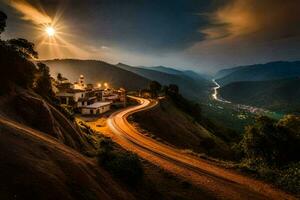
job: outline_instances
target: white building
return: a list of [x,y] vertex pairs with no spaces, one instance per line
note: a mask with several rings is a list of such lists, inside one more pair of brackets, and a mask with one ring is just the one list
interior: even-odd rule
[[97,102],[92,104],[81,108],[81,114],[86,115],[95,115],[104,113],[110,110],[110,105],[111,107],[112,102]]
[[85,93],[87,93],[83,90],[74,89],[70,89],[68,90],[63,92],[59,92],[55,95],[60,99],[61,104],[65,104],[70,105],[72,101],[73,102],[79,102],[77,101],[81,98],[84,98],[85,97]]

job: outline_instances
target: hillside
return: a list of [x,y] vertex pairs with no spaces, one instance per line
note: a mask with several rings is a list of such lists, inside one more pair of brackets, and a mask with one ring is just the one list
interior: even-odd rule
[[196,80],[196,78],[192,78],[184,73],[173,69],[160,67],[159,69],[164,69],[164,71],[168,71],[169,73],[164,72],[160,71],[143,68],[129,66],[121,63],[120,62],[117,66],[121,68],[137,74],[151,80],[155,80],[159,82],[163,85],[175,84],[178,85],[183,95],[190,99],[195,100],[205,99],[209,96],[210,88],[212,87],[212,83],[209,81],[199,76]]
[[108,82],[110,86],[118,88],[120,87],[124,87],[129,90],[135,90],[147,87],[149,81],[147,78],[143,77],[131,72],[119,68],[115,66],[101,61],[88,60],[84,60],[64,59],[60,60],[52,60],[44,61],[50,68],[50,72],[53,77],[56,77],[59,72],[64,76],[66,76],[69,80],[73,82],[78,81],[79,76],[82,74],[86,77],[86,82],[89,83],[95,84],[99,82]]
[[279,62],[272,62],[264,64],[261,64],[246,66],[237,67],[229,69],[222,70],[216,74],[217,82],[221,85],[225,85],[233,82],[242,81],[260,81],[280,79],[295,77],[300,76],[300,61],[291,62],[287,62],[281,61]]
[[200,124],[196,122],[190,115],[184,112],[180,109],[169,99],[165,99],[160,101],[159,106],[156,107],[150,110],[145,111],[136,113],[133,116],[133,121],[138,124],[140,128],[146,130],[146,134],[154,135],[152,137],[161,139],[163,141],[180,148],[181,149],[188,149],[198,153],[204,153],[211,156],[226,158],[230,158],[231,154],[229,147],[223,140],[216,136],[206,129]]
[[44,133],[37,131],[26,126],[9,120],[4,120],[1,116],[0,121],[0,148],[1,164],[0,199],[35,199],[46,200],[64,199],[68,200],[95,199],[134,199],[131,195],[123,189],[113,180],[109,174],[95,163],[83,156],[79,153],[56,140]]
[[241,82],[234,82],[222,87],[219,91],[221,96],[226,99],[235,103],[250,105],[271,109],[290,112],[300,112],[300,101],[299,103],[300,95],[300,87],[299,89],[300,82],[300,78],[290,78],[292,79],[287,79],[268,81],[259,81],[253,82],[249,81]]

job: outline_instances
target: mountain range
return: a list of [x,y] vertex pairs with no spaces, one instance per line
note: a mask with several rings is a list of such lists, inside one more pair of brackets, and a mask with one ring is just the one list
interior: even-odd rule
[[230,102],[241,104],[267,108],[273,110],[288,112],[296,112],[300,113],[300,77],[298,78],[293,78],[276,80],[264,81],[252,81],[234,82],[229,84],[222,87],[220,91],[220,95],[227,100],[232,101]]
[[230,83],[234,82],[243,81],[260,81],[271,80],[282,79],[300,76],[300,61],[291,62],[283,61],[276,62],[272,62],[264,64],[260,64],[245,66],[236,67],[227,69],[221,70],[215,75],[215,78],[220,85],[223,86]]
[[260,64],[247,66],[243,66],[221,70],[215,75],[216,80],[221,86],[219,93],[221,97],[234,103],[256,106],[278,111],[289,112],[300,112],[300,105],[299,101],[300,97],[300,89],[296,86],[300,85],[300,61],[291,62],[283,61],[279,61],[277,62],[272,62],[264,64]]
[[206,99],[209,95],[212,84],[210,80],[202,75],[192,71],[182,71],[171,68],[161,66],[155,67],[135,67],[120,63],[116,65],[113,65],[102,61],[86,60],[63,59],[61,60],[56,59],[44,61],[50,68],[51,76],[56,77],[58,73],[60,73],[68,78],[72,82],[77,81],[79,76],[82,74],[85,76],[87,84],[88,83],[108,82],[111,86],[118,88],[119,87],[124,87],[130,90],[135,90],[147,88],[151,80],[157,81],[163,85],[176,84],[178,85],[180,90],[183,95],[192,100],[197,100]]

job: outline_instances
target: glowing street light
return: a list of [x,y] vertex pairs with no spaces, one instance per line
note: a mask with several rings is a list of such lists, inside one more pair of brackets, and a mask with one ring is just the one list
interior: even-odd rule
[[108,83],[105,82],[104,84],[105,88],[108,88]]
[[101,86],[101,83],[99,83],[97,84],[98,88],[101,88],[102,84]]

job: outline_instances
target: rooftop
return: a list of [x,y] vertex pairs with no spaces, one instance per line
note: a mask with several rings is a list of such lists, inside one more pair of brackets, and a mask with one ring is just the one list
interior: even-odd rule
[[100,108],[100,107],[112,104],[111,102],[97,102],[95,103],[94,103],[90,105],[86,106],[86,108]]

